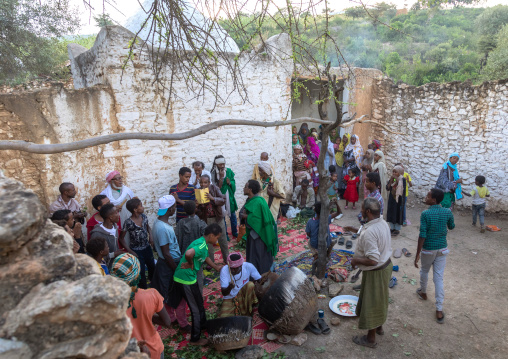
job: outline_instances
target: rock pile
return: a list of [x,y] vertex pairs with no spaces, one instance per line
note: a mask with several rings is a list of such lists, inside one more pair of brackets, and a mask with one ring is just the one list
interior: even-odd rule
[[39,358],[43,359],[62,358],[117,358],[123,355],[130,338],[132,327],[126,312],[130,291],[128,286],[114,278],[101,276],[98,267],[90,257],[82,254],[74,255],[72,251],[72,238],[62,229],[47,219],[46,210],[33,192],[25,189],[22,184],[0,175],[0,270],[0,346],[0,358]]

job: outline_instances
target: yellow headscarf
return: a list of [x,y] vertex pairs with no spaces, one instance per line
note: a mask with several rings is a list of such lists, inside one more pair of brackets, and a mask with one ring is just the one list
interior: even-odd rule
[[350,142],[351,135],[349,133],[345,133],[344,136],[341,137],[341,140],[345,135],[347,138],[347,142],[345,145],[343,141],[339,144],[338,150],[335,154],[335,158],[338,166],[341,167],[343,167],[344,162],[343,153],[345,148]]

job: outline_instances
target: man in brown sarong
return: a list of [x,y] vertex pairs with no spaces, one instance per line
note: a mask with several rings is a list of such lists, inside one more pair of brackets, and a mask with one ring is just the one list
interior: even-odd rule
[[231,253],[228,257],[228,264],[221,269],[220,275],[221,291],[224,298],[220,312],[219,317],[242,316],[252,316],[253,306],[258,303],[254,290],[254,282],[250,281],[250,277],[255,281],[259,280],[261,277],[258,271],[251,263],[245,262],[240,253]]
[[390,259],[392,253],[391,246],[391,235],[389,226],[380,216],[380,202],[374,198],[366,198],[362,206],[362,215],[367,222],[360,233],[355,254],[351,262],[352,267],[357,267],[363,271],[361,287],[356,313],[359,317],[359,328],[368,330],[367,336],[353,336],[353,342],[359,345],[373,348],[377,347],[376,334],[381,335],[385,334],[382,327],[387,318],[389,291],[389,284],[393,266]]

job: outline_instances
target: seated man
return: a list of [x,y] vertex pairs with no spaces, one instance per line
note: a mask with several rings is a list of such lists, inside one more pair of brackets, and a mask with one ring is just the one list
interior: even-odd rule
[[252,316],[253,305],[258,303],[254,290],[254,282],[250,281],[250,277],[257,281],[262,277],[252,263],[245,262],[240,253],[231,253],[227,259],[228,264],[221,269],[220,274],[221,291],[224,298],[220,312],[219,317],[227,317],[240,315],[243,316]]
[[[319,225],[321,209],[321,203],[317,202],[315,205],[315,211],[316,215],[308,221],[305,231],[309,240],[309,244],[310,250],[314,257],[314,261],[312,269],[312,274],[314,274],[315,266],[316,262],[318,258],[318,249],[319,229]],[[333,248],[336,243],[336,240],[332,241],[331,239],[329,226],[334,218],[338,216],[342,213],[338,202],[335,202],[336,208],[336,212],[328,216],[328,235],[326,240],[327,250],[327,258],[330,258],[331,252]]]
[[83,219],[86,217],[86,212],[82,212],[79,203],[74,199],[77,193],[76,189],[72,183],[64,182],[59,187],[60,196],[58,196],[57,200],[49,206],[49,211],[50,215],[51,215],[58,210],[70,210],[73,214],[73,218],[79,222],[84,223]]
[[296,202],[297,207],[301,209],[300,214],[305,217],[311,217],[314,215],[314,211],[312,208],[315,203],[315,193],[313,189],[310,185],[308,179],[301,180],[301,185],[295,187],[292,198],[292,202]]

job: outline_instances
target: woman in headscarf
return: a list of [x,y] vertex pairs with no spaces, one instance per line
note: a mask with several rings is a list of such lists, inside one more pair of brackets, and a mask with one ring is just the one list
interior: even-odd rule
[[365,186],[366,176],[370,171],[369,168],[371,168],[374,160],[374,152],[371,148],[365,152],[365,153],[361,166],[362,174],[362,178],[361,182],[364,190],[364,198],[368,197],[369,192]]
[[311,178],[306,167],[305,166],[305,162],[308,158],[303,154],[303,150],[302,146],[298,144],[293,147],[293,160],[292,164],[294,177],[294,187],[300,185],[302,180]]
[[460,156],[457,152],[455,152],[451,154],[450,153],[448,161],[444,163],[437,181],[435,187],[442,190],[445,194],[444,198],[441,203],[441,206],[445,208],[449,208],[453,209],[453,205],[456,199],[458,200],[463,198],[461,185],[463,180],[460,177],[457,166]]
[[[371,166],[367,166],[368,170],[372,172],[376,172],[379,173],[381,186],[380,190],[385,204],[387,203],[387,191],[386,186],[388,182],[387,173],[387,169],[386,167],[384,154],[381,150],[374,151],[374,164]],[[384,214],[386,217],[386,210]]]
[[340,137],[340,135],[338,130],[336,129],[338,128],[335,128],[331,130],[329,135],[332,142],[333,143],[335,144],[338,137],[339,139]]
[[279,181],[273,177],[273,174],[271,168],[270,163],[266,161],[259,161],[258,166],[261,179],[260,181],[261,189],[260,196],[265,199],[271,212],[275,222],[279,224],[278,219],[280,204],[283,199],[285,199],[285,192],[283,187]]
[[312,161],[316,165],[320,154],[320,150],[319,147],[316,142],[315,138],[311,136],[307,137],[307,141],[304,152],[308,159]]
[[[110,172],[106,176],[106,182],[108,183],[107,187],[99,194],[107,196],[110,202],[117,207],[120,211],[120,223],[124,223],[131,215],[130,211],[127,210],[126,206],[126,202],[131,199],[136,198],[132,190],[123,184],[123,178],[118,171],[115,170]],[[129,233],[127,233],[124,238],[128,246],[130,242]]]
[[346,174],[347,174],[347,170],[345,170],[344,155],[344,149],[349,145],[351,135],[349,133],[345,133],[342,138],[338,137],[336,142],[341,142],[334,146],[335,152],[335,157],[337,165],[337,169],[339,182],[339,196],[342,197],[346,189],[346,185],[343,180]]
[[386,220],[389,224],[392,236],[396,236],[400,234],[400,230],[403,223],[403,211],[404,199],[406,188],[406,181],[404,177],[404,169],[400,166],[395,166],[392,172],[392,175],[389,181],[386,185],[386,187],[389,192],[389,196],[387,210],[387,218]]
[[307,138],[310,134],[309,128],[307,123],[302,123],[302,124],[298,133],[299,139],[301,144],[304,145],[306,144]]
[[293,147],[300,144],[298,135],[297,134],[293,134],[292,137],[292,145]]
[[325,156],[324,164],[325,166],[325,170],[332,172],[329,170],[330,166],[334,166],[336,172],[336,163],[335,159],[334,146],[331,138],[329,136],[329,138],[326,155]]
[[346,147],[344,150],[344,157],[345,169],[347,173],[351,169],[356,171],[358,175],[360,175],[359,168],[361,164],[363,157],[363,149],[360,144],[359,139],[357,135],[352,135],[350,139],[350,143]]
[[[146,347],[149,349],[151,359],[160,359],[164,350],[164,345],[154,325],[155,324],[163,325],[167,327],[171,327],[171,320],[164,306],[163,298],[156,289],[142,289],[138,288],[141,270],[139,260],[128,252],[115,258],[112,266],[111,275],[119,279],[131,287],[131,292],[127,309],[127,313],[132,325],[132,332],[131,337],[136,338],[138,342],[145,342]],[[158,316],[153,317],[157,312]]]

